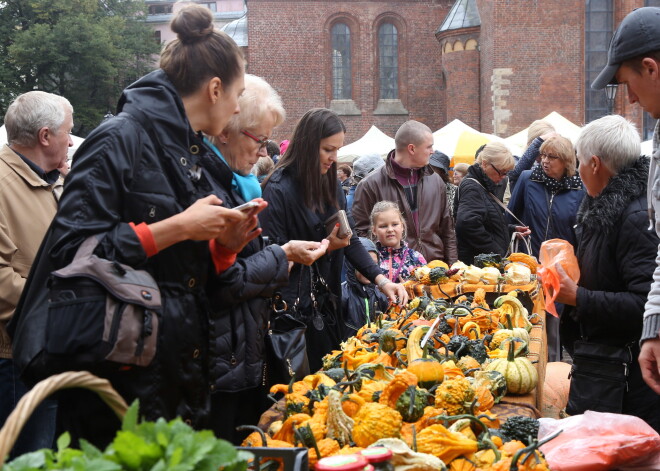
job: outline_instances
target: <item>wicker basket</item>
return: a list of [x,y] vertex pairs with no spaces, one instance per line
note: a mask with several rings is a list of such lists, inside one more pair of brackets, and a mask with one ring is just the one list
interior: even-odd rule
[[36,384],[19,402],[0,431],[0,469],[18,437],[20,432],[30,416],[39,404],[50,395],[59,390],[80,387],[96,392],[101,398],[117,415],[121,419],[127,411],[128,407],[125,401],[112,387],[109,381],[97,377],[88,372],[81,371],[77,372],[67,372],[50,377]]

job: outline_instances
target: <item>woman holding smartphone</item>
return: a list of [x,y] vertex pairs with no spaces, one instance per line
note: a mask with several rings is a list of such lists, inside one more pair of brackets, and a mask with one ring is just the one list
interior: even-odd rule
[[[337,152],[343,145],[346,128],[340,118],[332,111],[325,109],[312,109],[305,113],[296,126],[287,150],[277,163],[273,171],[263,182],[264,197],[270,205],[259,215],[265,233],[273,241],[280,244],[295,239],[318,241],[328,238],[329,242],[327,254],[310,267],[297,264],[292,269],[288,285],[282,292],[284,298],[290,306],[298,300],[298,311],[308,326],[306,334],[309,363],[313,372],[322,367],[322,356],[337,348],[345,336],[345,328],[339,302],[334,302],[341,297],[340,275],[345,253],[352,265],[371,282],[376,284],[392,303],[407,303],[408,296],[402,285],[393,283],[380,273],[379,268],[359,241],[354,229],[351,237],[340,239],[337,235],[340,228],[337,224],[328,234],[324,222],[340,210],[345,210],[346,202],[344,193],[337,181]],[[312,293],[317,300],[316,307],[312,297]]]
[[[270,405],[267,400],[268,385],[264,385],[265,339],[269,321],[271,298],[275,291],[286,286],[289,281],[289,263],[308,265],[325,253],[328,241],[306,241],[294,240],[278,245],[267,245],[263,238],[257,237],[236,254],[226,250],[227,261],[218,260],[216,267],[223,272],[218,275],[218,289],[210,294],[211,305],[210,328],[211,417],[210,426],[218,436],[239,444],[248,432],[236,432],[237,425],[256,424],[261,414]],[[245,74],[245,90],[238,100],[240,113],[232,117],[221,133],[207,140],[215,154],[222,187],[221,199],[229,206],[251,215],[260,211],[268,205],[261,197],[261,187],[251,171],[258,159],[266,153],[266,144],[274,128],[283,122],[285,114],[280,97],[270,85],[259,77]]]

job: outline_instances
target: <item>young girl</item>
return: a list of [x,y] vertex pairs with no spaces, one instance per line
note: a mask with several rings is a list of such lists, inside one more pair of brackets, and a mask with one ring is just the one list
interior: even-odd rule
[[380,254],[380,264],[381,272],[393,282],[403,282],[409,278],[413,268],[427,264],[422,254],[408,247],[405,241],[406,225],[405,220],[397,204],[391,201],[382,201],[375,204],[370,214],[371,230]]

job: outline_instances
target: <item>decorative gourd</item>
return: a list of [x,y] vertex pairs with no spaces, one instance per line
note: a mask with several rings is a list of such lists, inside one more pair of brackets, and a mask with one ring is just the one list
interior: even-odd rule
[[426,266],[423,266],[415,268],[414,272],[414,276],[416,280],[420,282],[425,284],[429,284],[430,282],[430,273],[431,269]]
[[530,268],[526,265],[519,263],[510,263],[506,268],[505,273],[505,277],[509,284],[516,285],[520,285],[529,284],[531,280],[531,272]]
[[501,274],[498,268],[492,266],[488,266],[482,269],[482,274],[481,278],[484,284],[493,285],[497,284],[501,275]]
[[366,447],[378,440],[382,438],[399,437],[400,430],[402,425],[402,418],[400,413],[384,404],[374,403],[366,403],[358,412],[355,417],[355,425],[352,432],[353,440],[357,446]]
[[428,343],[424,348],[422,358],[416,359],[409,363],[406,370],[412,373],[417,377],[420,386],[427,389],[443,381],[445,373],[442,364],[438,361],[432,358],[428,357]]
[[449,266],[444,261],[438,260],[432,260],[431,262],[427,263],[427,267],[431,269],[436,268],[444,268],[445,270],[449,270]]
[[449,379],[453,379],[457,377],[465,377],[465,375],[461,369],[456,364],[453,360],[449,360],[442,363],[445,373],[445,380]]
[[499,309],[504,316],[507,314],[511,314],[511,318],[512,326],[525,328],[529,332],[533,326],[528,319],[528,312],[527,310],[516,296],[515,291],[505,295],[501,296],[496,299],[493,304],[495,308]]
[[417,434],[417,448],[419,452],[428,453],[441,459],[443,462],[448,463],[459,456],[477,452],[478,446],[476,441],[468,439],[462,434],[451,432],[441,424],[436,424],[425,428]]
[[466,355],[459,359],[456,365],[465,373],[469,371],[477,368],[481,368],[481,364],[477,360],[470,356]]
[[397,329],[388,329],[381,333],[378,342],[381,350],[389,354],[390,354],[405,347],[406,343],[405,338],[401,332]]
[[475,464],[466,458],[458,458],[453,460],[452,460],[449,466],[449,471],[475,471]]
[[487,386],[483,385],[475,390],[475,398],[477,399],[476,408],[478,412],[484,412],[489,410],[493,407],[495,403],[493,395]]
[[358,394],[362,398],[367,402],[377,402],[380,396],[386,385],[386,383],[382,381],[366,380],[366,379],[362,381],[362,385],[360,390]]
[[451,265],[450,270],[451,272],[455,271],[454,275],[453,275],[449,278],[454,281],[459,281],[462,279],[464,272],[467,267],[467,265],[460,261],[458,261]]
[[436,389],[435,396],[435,407],[446,409],[449,415],[458,415],[466,412],[469,408],[471,403],[474,398],[474,391],[470,385],[469,381],[463,377],[457,377],[452,379],[446,380]]
[[497,371],[491,370],[482,370],[475,373],[471,379],[473,388],[475,390],[483,386],[488,388],[493,396],[496,404],[498,403],[507,392],[507,385],[506,380],[503,374]]
[[292,444],[284,441],[272,439],[269,437],[258,427],[250,425],[237,426],[237,430],[241,431],[254,430],[251,434],[246,437],[240,446],[247,447],[271,447],[286,448],[293,447]]
[[294,428],[311,419],[309,415],[300,413],[289,416],[283,423],[282,426],[278,432],[273,436],[273,439],[287,442],[293,444],[295,441]]
[[379,399],[379,403],[386,405],[394,410],[399,396],[405,392],[409,386],[417,386],[417,378],[414,374],[407,371],[403,371],[396,375],[385,387]]
[[423,350],[420,343],[429,328],[428,326],[421,326],[421,325],[414,328],[408,337],[406,347],[408,363],[412,362],[423,357]]
[[468,266],[463,272],[463,277],[466,282],[470,284],[476,284],[480,283],[483,274],[483,270],[473,265]]
[[414,386],[410,386],[398,399],[396,405],[396,409],[401,415],[403,420],[410,423],[415,422],[421,418],[428,403],[427,397],[428,393],[424,390],[420,390]]
[[[324,438],[316,442],[316,448],[309,448],[308,453],[308,463],[310,469],[314,469],[314,467],[320,458],[328,457],[333,455],[340,451],[340,445],[336,440],[328,438]],[[318,450],[321,457],[317,456],[317,448]]]
[[436,268],[432,268],[429,274],[429,282],[432,284],[439,284],[446,283],[449,279],[446,268],[438,267]]
[[[354,420],[343,412],[341,401],[341,394],[339,391],[332,389],[328,394],[327,436],[327,438],[332,438],[338,441],[341,446],[351,442],[351,434],[354,424]],[[363,406],[360,410],[365,408]]]
[[506,258],[511,262],[517,262],[521,263],[525,265],[530,269],[531,273],[536,273],[538,267],[538,263],[534,257],[524,253],[519,253],[515,252],[511,254]]
[[486,367],[486,371],[498,371],[505,377],[507,386],[507,391],[513,394],[526,394],[530,392],[537,386],[538,380],[538,375],[535,367],[527,358],[521,357],[515,357],[515,346],[513,341],[509,345],[508,355],[507,358],[499,358],[492,361]]
[[344,395],[341,400],[342,402],[342,409],[349,417],[353,417],[357,412],[366,402],[358,393],[352,393],[354,394]]

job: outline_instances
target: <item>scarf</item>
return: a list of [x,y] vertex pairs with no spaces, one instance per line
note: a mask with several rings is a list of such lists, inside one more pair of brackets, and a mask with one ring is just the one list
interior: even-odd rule
[[[232,189],[238,193],[242,197],[244,201],[249,201],[262,196],[262,192],[260,184],[257,177],[255,175],[251,174],[244,176],[237,173],[232,170],[233,175],[232,182]],[[206,137],[204,141],[226,165],[231,168],[217,147],[210,142]]]
[[532,170],[531,179],[533,181],[543,183],[553,194],[561,190],[577,190],[582,189],[582,183],[578,173],[569,178],[566,174],[559,180],[549,177],[543,170],[542,166],[538,165]]

